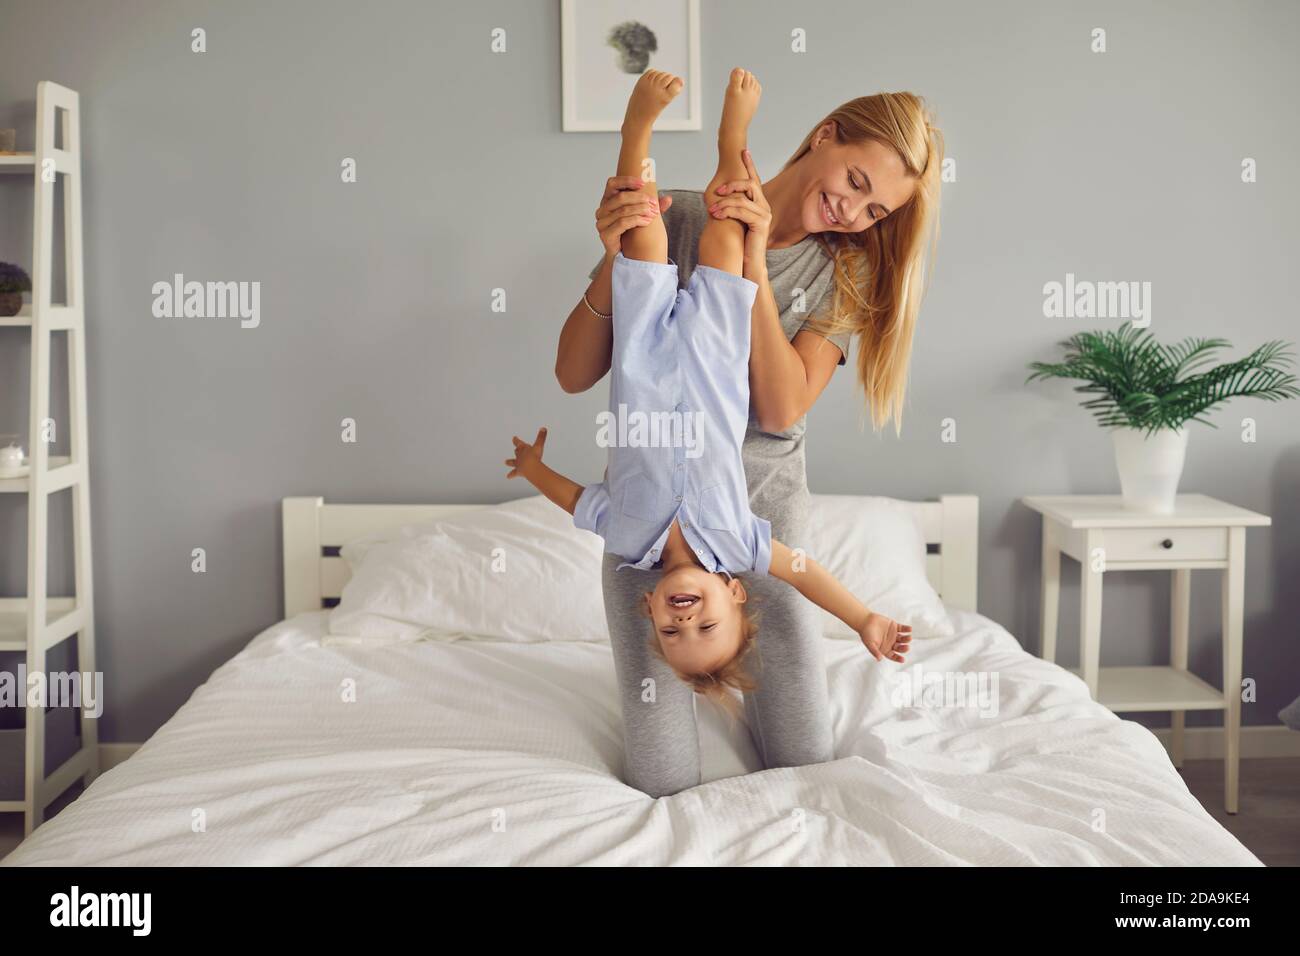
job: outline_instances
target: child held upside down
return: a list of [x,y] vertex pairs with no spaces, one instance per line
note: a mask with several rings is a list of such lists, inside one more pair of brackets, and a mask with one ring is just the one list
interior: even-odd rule
[[[529,444],[516,436],[508,477],[523,476],[552,501],[572,514],[576,525],[603,536],[606,551],[625,558],[619,568],[663,569],[654,591],[645,593],[643,611],[653,623],[652,647],[686,683],[735,712],[727,687],[748,690],[756,686],[741,662],[756,637],[755,617],[746,610],[747,593],[737,573],[749,571],[777,576],[855,630],[875,659],[901,662],[909,647],[912,628],[869,610],[820,565],[772,538],[770,522],[751,513],[741,453],[749,415],[749,362],[751,313],[758,285],[742,275],[745,225],[732,219],[710,219],[700,236],[698,263],[685,289],[678,290],[677,266],[667,259],[667,233],[660,217],[624,231],[612,271],[613,313],[610,407],[623,421],[628,411],[660,421],[698,423],[693,442],[613,442],[604,481],[583,487],[542,462],[546,428]],[[623,123],[618,175],[642,176],[648,198],[657,199],[654,177],[645,175],[653,122],[684,85],[679,77],[650,69],[635,84]],[[705,196],[714,201],[718,185],[747,177],[742,155],[761,89],[754,75],[737,67],[729,77],[718,135],[719,165]]]

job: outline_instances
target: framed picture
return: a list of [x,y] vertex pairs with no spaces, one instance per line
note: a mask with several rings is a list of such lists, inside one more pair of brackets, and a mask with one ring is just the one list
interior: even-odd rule
[[562,0],[563,131],[619,131],[633,84],[647,69],[660,69],[682,77],[686,87],[656,120],[655,131],[701,130],[699,0]]

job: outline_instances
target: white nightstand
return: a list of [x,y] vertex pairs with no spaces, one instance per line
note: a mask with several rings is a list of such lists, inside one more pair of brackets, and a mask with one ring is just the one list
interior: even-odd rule
[[[1171,711],[1171,759],[1175,766],[1182,766],[1185,710],[1224,710],[1225,741],[1225,807],[1228,813],[1237,813],[1241,690],[1245,527],[1271,525],[1271,518],[1197,493],[1177,496],[1175,513],[1162,515],[1125,510],[1120,495],[1032,496],[1021,501],[1043,515],[1041,620],[1042,658],[1054,662],[1059,605],[1060,554],[1067,554],[1081,563],[1081,668],[1070,669],[1084,679],[1094,699],[1116,712]],[[1121,570],[1172,570],[1171,633],[1171,666],[1099,667],[1100,651],[1102,580],[1103,572]],[[1223,690],[1216,688],[1187,671],[1190,572],[1195,569],[1222,569]]]

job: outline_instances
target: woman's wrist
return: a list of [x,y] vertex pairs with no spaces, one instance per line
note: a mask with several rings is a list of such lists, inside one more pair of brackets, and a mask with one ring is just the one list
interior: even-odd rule
[[766,235],[755,235],[753,229],[746,235],[742,273],[745,277],[761,284],[767,282],[768,276],[766,260],[766,254],[767,240]]
[[612,309],[609,313],[604,313],[598,310],[592,303],[589,297],[590,290],[583,293],[583,301],[590,313],[603,320],[612,320]]

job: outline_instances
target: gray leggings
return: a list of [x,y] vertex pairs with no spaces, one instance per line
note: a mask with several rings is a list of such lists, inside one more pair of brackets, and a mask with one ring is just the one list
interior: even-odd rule
[[[622,559],[606,553],[603,565],[603,595],[623,711],[627,784],[657,798],[701,784],[699,740],[694,707],[695,694],[650,648],[651,624],[639,611],[639,596],[654,589],[661,572],[633,569],[615,570]],[[760,687],[744,696],[746,721],[765,768],[797,766],[833,760],[828,694],[821,635],[814,606],[788,584],[768,575],[751,574],[743,576],[754,609],[761,613],[756,647],[745,660]],[[653,678],[653,694],[644,682]],[[714,706],[702,699],[699,706]]]

